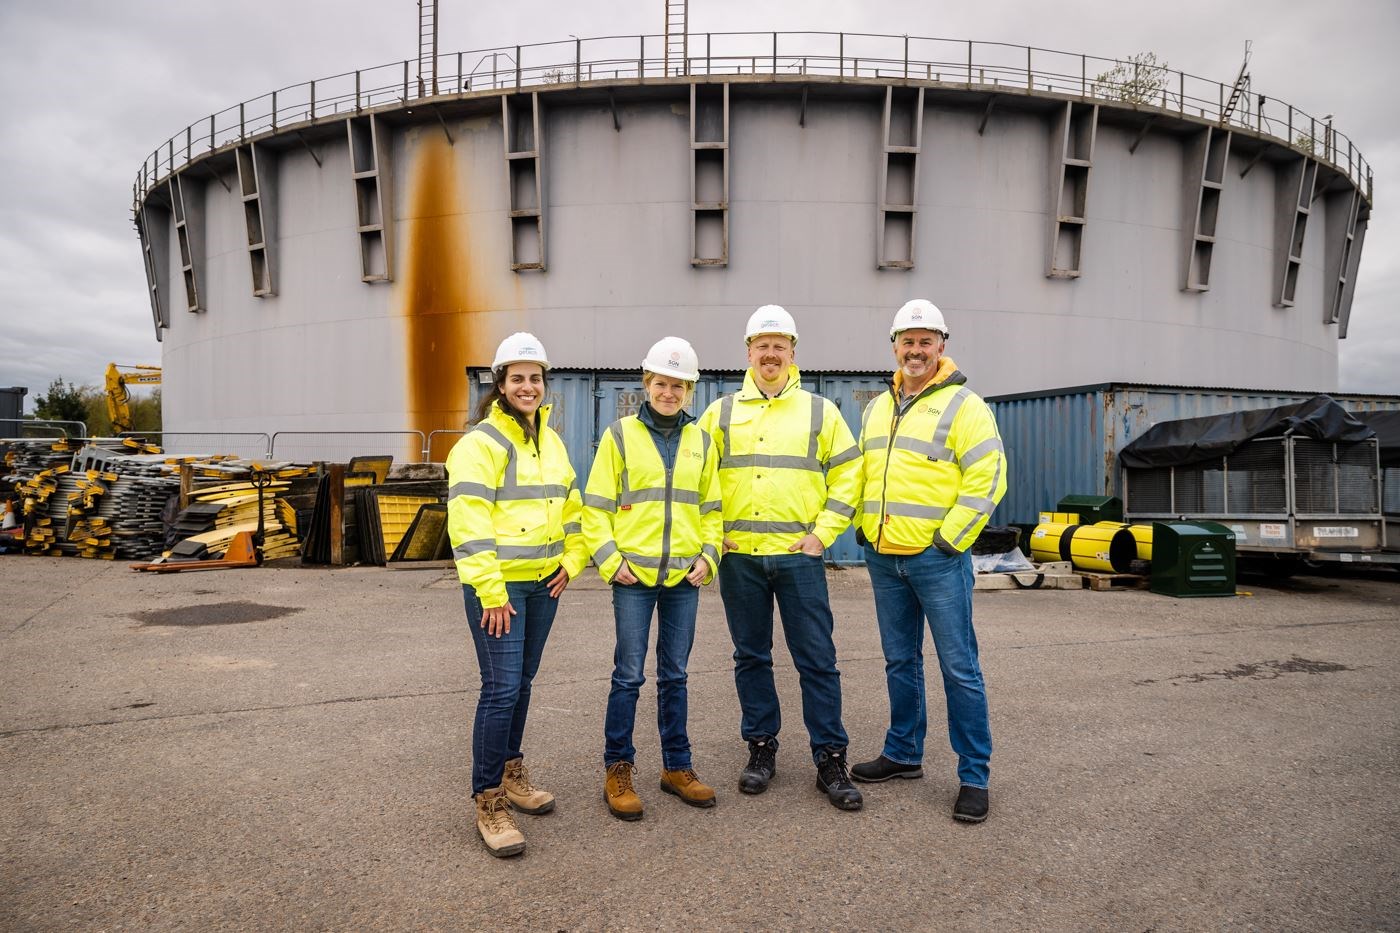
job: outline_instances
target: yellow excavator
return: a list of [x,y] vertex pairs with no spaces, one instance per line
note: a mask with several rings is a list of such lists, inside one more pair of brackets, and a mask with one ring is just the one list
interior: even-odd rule
[[112,426],[112,435],[119,435],[132,429],[132,418],[129,406],[130,394],[127,384],[144,385],[159,385],[161,381],[161,368],[157,366],[134,364],[130,365],[109,363],[105,375],[105,388],[108,411]]

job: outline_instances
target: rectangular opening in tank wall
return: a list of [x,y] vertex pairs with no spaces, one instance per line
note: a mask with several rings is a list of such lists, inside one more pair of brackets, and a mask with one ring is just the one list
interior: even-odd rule
[[377,184],[374,178],[355,179],[355,187],[358,225],[362,227],[375,226],[381,224],[381,218]]
[[913,214],[907,212],[887,211],[885,215],[881,261],[886,264],[897,263],[902,264],[913,263],[912,246]]
[[256,201],[244,201],[245,223],[248,242],[248,246],[260,246],[263,242],[261,211]]
[[185,223],[185,215],[182,184],[178,176],[172,180],[172,194],[171,201],[174,218],[177,225]]
[[694,215],[694,254],[692,260],[692,264],[727,264],[727,212],[722,210],[695,210]]
[[382,237],[378,231],[368,231],[360,233],[360,240],[362,264],[362,279],[371,280],[387,278],[387,263],[383,245]]
[[1061,219],[1084,220],[1086,208],[1088,179],[1088,168],[1080,166],[1066,165],[1064,171],[1059,209]]
[[1282,304],[1286,306],[1292,306],[1295,300],[1300,264],[1295,261],[1289,261],[1285,271],[1284,286],[1282,294]]
[[518,266],[525,267],[537,266],[542,263],[538,219],[529,217],[512,218],[513,263]]
[[1301,260],[1307,224],[1307,215],[1301,214],[1296,217],[1289,253],[1291,259]]
[[236,149],[237,168],[240,184],[241,192],[244,197],[254,196],[258,194],[256,176],[254,170],[253,161],[250,147],[243,146]]
[[513,99],[507,103],[509,124],[507,138],[508,152],[513,153],[527,153],[535,151],[535,142],[533,109],[530,96],[522,99]]
[[182,267],[189,267],[192,265],[190,248],[188,236],[187,237],[182,230],[178,238],[178,247],[181,259],[181,263]]
[[724,206],[727,200],[724,181],[725,155],[724,150],[695,150],[695,187],[694,200],[696,206]]
[[192,311],[197,310],[197,295],[193,271],[190,269],[185,269],[183,273],[183,277],[187,300],[187,308]]
[[1216,184],[1223,184],[1230,137],[1228,133],[1224,132],[1211,130],[1209,145],[1204,173],[1204,180]]
[[890,147],[909,148],[917,148],[920,144],[918,137],[919,120],[917,92],[891,89],[889,125],[886,145]]
[[1191,284],[1194,288],[1205,289],[1209,284],[1212,257],[1213,253],[1213,243],[1198,241],[1193,244],[1193,264],[1196,276]]
[[266,294],[271,291],[267,267],[265,250],[256,249],[249,252],[253,288],[253,292],[255,296]]
[[1221,193],[1219,189],[1209,188],[1202,188],[1201,193],[1201,199],[1198,234],[1202,236],[1212,237],[1216,236],[1216,231]]
[[915,199],[916,155],[911,153],[887,153],[888,167],[886,180],[885,205],[902,206],[913,207]]
[[1299,192],[1298,210],[1308,210],[1312,202],[1316,178],[1317,164],[1314,160],[1306,160]]
[[694,143],[703,143],[718,144],[727,142],[724,91],[723,86],[713,87],[694,85]]
[[1091,162],[1095,128],[1094,121],[1094,110],[1093,106],[1071,105],[1070,112],[1070,123],[1067,142],[1066,158],[1085,163]]
[[352,118],[347,122],[349,143],[353,174],[358,174],[374,172],[377,168],[373,142],[373,136],[369,118]]
[[1051,275],[1057,277],[1072,277],[1078,275],[1080,268],[1080,253],[1082,237],[1082,227],[1076,224],[1061,224],[1056,233],[1051,269]]
[[512,160],[508,163],[510,182],[510,210],[515,211],[527,210],[536,211],[540,208],[537,196],[537,172],[535,159],[525,159],[523,160]]

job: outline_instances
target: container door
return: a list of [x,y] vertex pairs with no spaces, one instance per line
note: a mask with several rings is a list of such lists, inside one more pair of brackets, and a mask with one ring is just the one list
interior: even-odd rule
[[[883,375],[859,374],[828,374],[820,377],[818,383],[821,394],[836,404],[854,437],[859,440],[862,413],[870,400],[888,390],[887,376]],[[848,528],[827,551],[826,560],[839,564],[864,564],[863,550],[856,544],[853,528]]]

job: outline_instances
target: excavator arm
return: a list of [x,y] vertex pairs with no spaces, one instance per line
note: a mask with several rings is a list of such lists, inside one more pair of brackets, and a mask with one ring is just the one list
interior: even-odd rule
[[161,367],[146,365],[133,365],[122,367],[115,363],[109,363],[105,375],[105,389],[108,412],[112,425],[112,434],[118,435],[131,430],[130,394],[127,384],[157,385],[161,383]]

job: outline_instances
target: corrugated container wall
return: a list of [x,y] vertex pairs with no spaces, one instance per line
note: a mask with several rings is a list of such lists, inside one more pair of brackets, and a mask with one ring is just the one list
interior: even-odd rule
[[[1305,392],[1266,392],[1224,389],[1112,383],[990,398],[1009,460],[1010,486],[992,521],[998,523],[1035,521],[1040,510],[1051,510],[1062,496],[1070,494],[1121,495],[1116,456],[1123,447],[1156,423],[1235,411],[1268,408],[1305,400],[1314,394]],[[1352,411],[1400,410],[1400,396],[1333,394],[1333,398]]]
[[[550,374],[548,405],[552,406],[550,424],[564,440],[580,485],[585,485],[600,434],[616,419],[636,413],[645,396],[639,372],[610,370],[593,371],[554,369]],[[861,414],[869,400],[887,388],[885,374],[803,373],[803,386],[830,399],[837,405],[854,435],[859,435]],[[705,372],[697,383],[694,399],[687,409],[698,418],[711,402],[742,387],[743,372]],[[827,559],[844,565],[864,560],[849,528],[827,552]],[[472,412],[490,385],[489,369],[470,370]],[[446,431],[433,440],[432,459],[442,461],[460,433]]]
[[19,422],[22,416],[23,400],[27,393],[27,388],[21,387],[0,388],[0,436],[19,436]]

